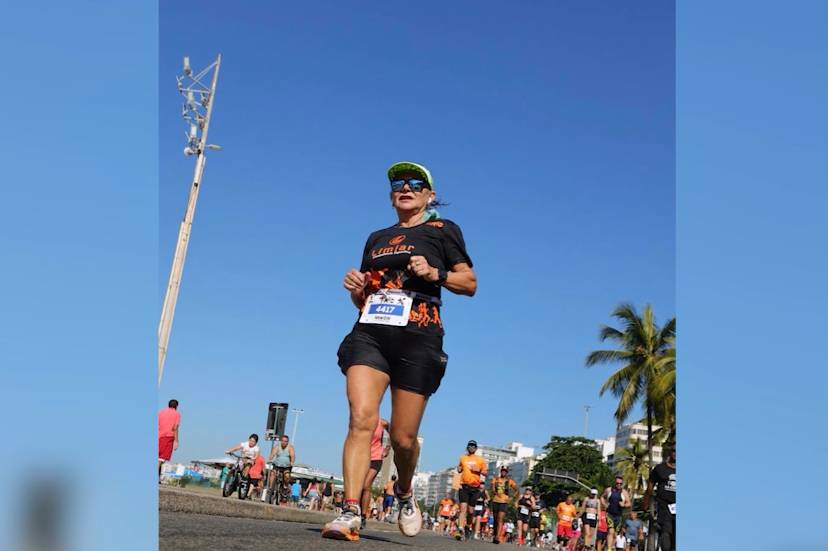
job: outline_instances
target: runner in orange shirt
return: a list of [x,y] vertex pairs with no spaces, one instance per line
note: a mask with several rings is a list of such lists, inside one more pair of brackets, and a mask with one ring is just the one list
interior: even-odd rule
[[494,517],[494,522],[493,543],[497,544],[501,543],[502,533],[504,525],[505,516],[509,503],[517,492],[517,484],[509,476],[509,468],[505,465],[500,467],[500,476],[492,479],[492,489],[491,510]]
[[439,530],[441,534],[446,534],[449,527],[453,509],[455,503],[451,496],[451,492],[447,492],[446,497],[439,502]]
[[558,517],[557,536],[557,540],[559,544],[566,545],[573,535],[572,528],[572,522],[577,514],[577,509],[573,504],[573,499],[571,495],[568,495],[565,502],[559,503],[556,508],[556,512]]
[[456,470],[460,475],[461,486],[458,493],[459,509],[458,529],[454,537],[459,541],[465,537],[465,527],[469,505],[473,508],[481,492],[481,484],[487,473],[487,463],[483,457],[476,455],[477,443],[474,439],[467,442],[466,455],[461,456]]

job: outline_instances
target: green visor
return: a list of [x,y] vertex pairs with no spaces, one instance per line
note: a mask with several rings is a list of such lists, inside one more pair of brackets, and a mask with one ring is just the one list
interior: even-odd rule
[[388,170],[388,177],[389,181],[396,180],[401,173],[412,172],[417,174],[429,184],[430,188],[434,191],[434,184],[429,170],[424,166],[417,163],[403,161],[393,164]]

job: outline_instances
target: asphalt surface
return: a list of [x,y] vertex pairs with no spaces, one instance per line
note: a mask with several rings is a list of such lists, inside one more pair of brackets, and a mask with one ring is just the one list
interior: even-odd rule
[[174,512],[159,511],[159,550],[206,550],[298,550],[350,549],[362,551],[397,549],[426,549],[435,551],[462,550],[474,551],[495,549],[492,544],[476,541],[458,542],[450,538],[425,531],[413,538],[404,536],[398,532],[387,531],[369,527],[360,533],[360,542],[348,542],[323,539],[321,535],[321,524],[316,524]]

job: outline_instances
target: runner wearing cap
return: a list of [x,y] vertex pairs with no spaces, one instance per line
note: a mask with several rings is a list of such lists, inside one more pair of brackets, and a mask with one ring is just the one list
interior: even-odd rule
[[322,537],[354,541],[359,539],[360,517],[359,498],[369,465],[371,436],[377,424],[380,404],[387,388],[391,386],[390,438],[399,479],[394,491],[400,503],[399,528],[404,535],[415,536],[422,526],[422,517],[412,493],[412,480],[419,453],[417,436],[428,398],[437,390],[445,371],[448,358],[443,351],[443,327],[440,308],[442,287],[456,294],[473,296],[477,288],[476,278],[459,226],[442,218],[435,208],[438,204],[431,175],[424,166],[409,162],[395,163],[388,171],[391,204],[399,219],[393,226],[373,232],[365,243],[360,270],[351,269],[345,276],[344,284],[360,314],[351,332],[345,337],[338,350],[339,365],[346,378],[346,391],[350,412],[349,430],[344,444],[343,461],[345,501],[343,514],[324,526]]
[[530,487],[525,488],[523,496],[518,499],[517,506],[517,525],[518,545],[524,545],[526,533],[528,532],[529,526],[530,515],[535,505],[535,501],[532,490]]
[[461,540],[465,535],[465,528],[469,506],[474,507],[481,492],[481,482],[487,473],[487,463],[482,457],[476,454],[477,444],[476,440],[471,440],[467,443],[466,454],[461,456],[456,470],[460,475],[461,486],[458,493],[459,509],[459,515],[458,530],[455,535],[456,540]]
[[592,546],[596,543],[593,540],[593,535],[598,522],[598,518],[601,508],[601,503],[598,497],[598,489],[591,489],[588,497],[583,502],[581,518],[582,518],[584,527],[584,541],[587,546]]
[[517,484],[509,476],[509,468],[505,465],[500,468],[500,475],[492,479],[491,485],[492,489],[491,509],[494,516],[494,524],[493,543],[498,544],[502,541],[502,530],[504,526],[504,520],[508,505],[512,498],[512,495],[517,492]]

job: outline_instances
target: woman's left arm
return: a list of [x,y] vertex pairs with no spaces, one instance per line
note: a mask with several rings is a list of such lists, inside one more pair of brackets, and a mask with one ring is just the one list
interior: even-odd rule
[[463,295],[472,296],[476,293],[477,287],[477,281],[476,276],[472,268],[466,263],[458,263],[451,268],[447,273],[447,279],[442,285],[453,293]]

